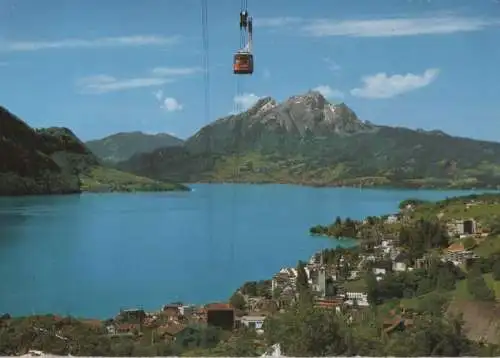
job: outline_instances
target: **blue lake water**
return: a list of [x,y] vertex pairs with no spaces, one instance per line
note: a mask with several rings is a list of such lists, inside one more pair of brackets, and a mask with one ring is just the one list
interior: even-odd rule
[[122,308],[139,307],[155,309],[166,303],[179,300],[192,303],[226,300],[244,281],[270,278],[282,266],[295,266],[298,259],[306,259],[318,249],[338,245],[336,240],[309,237],[308,230],[312,225],[330,223],[336,216],[357,218],[394,212],[401,200],[411,197],[436,200],[471,193],[463,191],[436,191],[376,190],[341,188],[314,188],[286,185],[246,185],[200,184],[191,186],[195,190],[187,193],[92,194],[45,197],[0,198],[0,274],[1,280],[0,311],[16,315],[36,313],[54,313],[103,318],[111,317]]

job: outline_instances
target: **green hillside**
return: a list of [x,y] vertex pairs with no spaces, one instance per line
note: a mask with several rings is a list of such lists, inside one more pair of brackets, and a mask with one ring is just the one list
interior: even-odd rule
[[355,113],[345,104],[332,105],[317,92],[310,92],[304,95],[295,96],[280,104],[270,98],[263,99],[246,112],[220,119],[206,126],[186,141],[183,147],[157,149],[151,153],[137,154],[128,160],[117,164],[118,168],[153,178],[190,182],[206,181],[225,182],[230,181],[264,183],[292,183],[323,186],[379,186],[429,188],[466,188],[483,187],[496,188],[500,183],[500,144],[451,136],[439,131],[427,131],[381,126],[359,120]]
[[96,156],[67,128],[51,128],[35,130],[4,108],[0,106],[0,196],[34,195],[43,194],[62,194],[79,193],[83,191],[101,191],[170,190],[188,190],[186,186],[141,177],[134,175],[103,167]]

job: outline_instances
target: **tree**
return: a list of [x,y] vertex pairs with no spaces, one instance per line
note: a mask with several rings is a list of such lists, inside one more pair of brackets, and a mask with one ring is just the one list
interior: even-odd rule
[[455,275],[450,269],[449,267],[445,266],[444,267],[440,267],[438,270],[437,279],[437,288],[442,290],[449,291],[455,289],[455,279],[456,281]]
[[340,227],[342,224],[342,218],[341,220],[340,216],[337,216],[334,222],[334,225],[338,227]]
[[467,278],[467,288],[469,293],[476,299],[482,301],[494,301],[495,297],[494,292],[489,288],[484,279],[482,275],[473,275]]
[[469,341],[465,336],[462,330],[463,323],[460,319],[452,318],[448,320],[440,317],[424,314],[421,318],[416,320],[414,328],[392,336],[385,348],[385,354],[380,355],[395,356],[454,356],[469,355],[471,346]]
[[367,299],[370,304],[370,305],[374,305],[378,303],[379,299],[378,284],[375,276],[372,271],[369,271],[365,276],[365,280],[367,288]]
[[307,274],[305,270],[305,264],[303,261],[299,261],[297,267],[296,289],[299,296],[299,302],[303,305],[312,305],[312,293],[308,283],[308,278]]
[[500,279],[500,260],[496,259],[498,260],[494,261],[492,268],[492,275],[494,279],[494,280],[499,281]]
[[437,292],[432,292],[420,298],[417,305],[417,311],[422,314],[429,314],[435,316],[441,317],[445,309],[445,304],[447,304],[449,300],[448,296],[445,294],[441,294]]
[[241,293],[237,291],[230,297],[229,303],[235,308],[240,310],[244,310],[246,307],[246,301],[244,297]]
[[264,324],[264,333],[268,346],[280,342],[282,354],[289,356],[334,356],[343,355],[347,350],[347,346],[345,340],[345,333],[341,319],[333,310],[328,310],[318,309],[310,307],[306,309],[292,309],[284,313],[273,316],[267,319]]

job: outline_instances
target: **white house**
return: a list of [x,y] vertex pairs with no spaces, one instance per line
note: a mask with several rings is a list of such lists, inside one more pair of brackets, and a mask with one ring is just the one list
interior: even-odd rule
[[346,291],[345,296],[347,299],[345,303],[348,305],[352,306],[356,302],[358,306],[369,306],[368,297],[369,296],[365,293],[361,292],[347,292]]
[[376,276],[381,276],[385,275],[387,270],[384,268],[373,268],[373,274]]
[[395,215],[389,215],[386,220],[386,223],[389,224],[393,224],[398,222],[398,217]]
[[262,327],[264,322],[266,318],[265,316],[250,315],[246,315],[242,317],[241,318],[241,324],[244,325],[249,328],[252,328],[258,331],[258,330],[262,330]]

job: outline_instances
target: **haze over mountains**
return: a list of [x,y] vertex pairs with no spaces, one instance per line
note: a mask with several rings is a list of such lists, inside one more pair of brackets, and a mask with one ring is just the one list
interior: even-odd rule
[[156,134],[148,134],[138,131],[133,132],[123,132],[108,136],[101,139],[87,141],[85,144],[93,153],[103,160],[111,162],[117,162],[129,159],[133,155],[139,153],[146,153],[162,147],[177,146],[182,145],[184,141],[169,134],[164,133]]
[[118,163],[118,168],[154,178],[189,182],[196,181],[282,182],[318,185],[342,185],[434,187],[496,187],[500,182],[500,144],[496,143],[449,136],[441,131],[426,131],[380,126],[359,119],[345,103],[334,105],[330,103],[318,92],[309,92],[302,95],[294,96],[281,103],[269,97],[260,100],[246,112],[222,118],[202,128],[181,146],[158,149],[150,153],[136,154],[126,161]]

